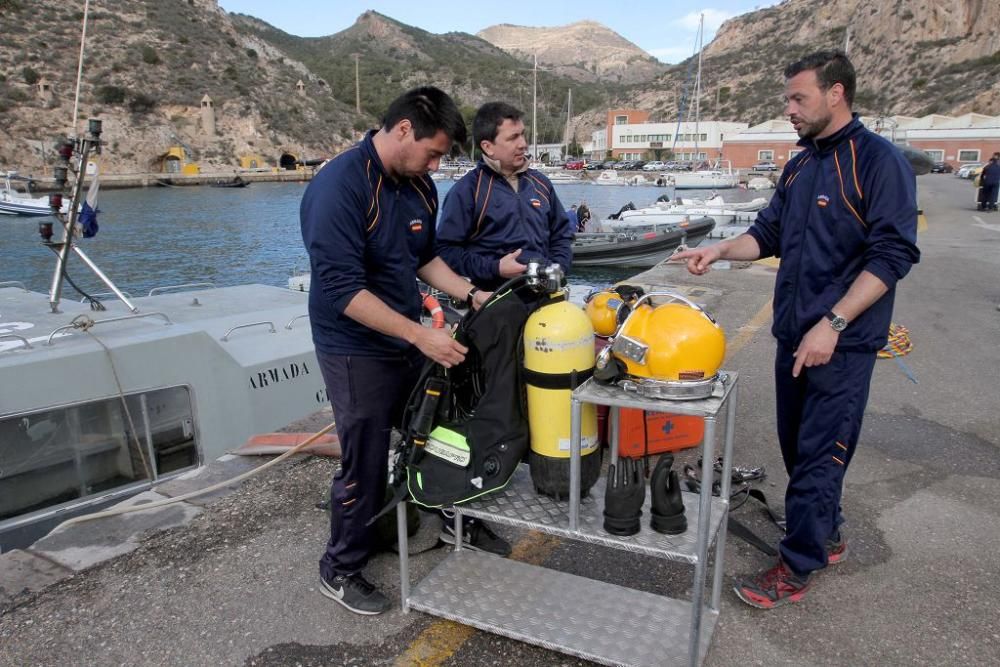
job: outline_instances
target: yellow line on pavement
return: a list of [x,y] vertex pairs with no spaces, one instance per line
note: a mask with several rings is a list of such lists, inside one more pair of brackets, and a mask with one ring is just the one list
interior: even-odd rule
[[[406,651],[396,658],[394,662],[395,667],[437,667],[445,663],[477,631],[472,627],[446,620],[439,620],[434,622],[420,633]],[[558,537],[530,530],[525,536],[516,542],[512,547],[511,559],[535,565],[541,565],[561,542]]]
[[772,315],[772,309],[773,299],[769,299],[756,314],[752,317],[750,321],[738,329],[736,334],[727,342],[727,359],[737,352],[750,341],[754,334],[762,328],[770,319]]

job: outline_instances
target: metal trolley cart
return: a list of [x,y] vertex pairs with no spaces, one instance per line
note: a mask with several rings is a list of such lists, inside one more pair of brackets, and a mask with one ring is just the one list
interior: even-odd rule
[[[404,612],[413,609],[505,636],[600,663],[616,665],[699,665],[707,649],[718,618],[731,476],[722,474],[720,498],[712,497],[717,418],[726,409],[723,470],[731,470],[738,374],[721,372],[712,397],[679,402],[648,398],[589,380],[573,392],[569,503],[536,494],[527,466],[521,465],[506,488],[481,500],[455,507],[456,549],[414,588],[410,589],[405,505],[397,506],[402,604]],[[604,478],[597,482],[586,499],[580,499],[581,415],[583,403],[611,406],[612,462],[617,459],[618,409],[623,407],[704,417],[705,425],[702,455],[704,461],[701,494],[683,492],[689,529],[681,535],[669,536],[652,531],[645,521],[641,533],[627,537],[612,536],[603,530]],[[678,600],[461,548],[462,515],[694,565],[692,600]],[[706,572],[710,547],[715,543],[716,550],[710,600],[705,604]],[[603,617],[620,619],[615,630],[595,624],[593,609],[600,609]],[[650,517],[650,499],[647,493],[643,517]]]

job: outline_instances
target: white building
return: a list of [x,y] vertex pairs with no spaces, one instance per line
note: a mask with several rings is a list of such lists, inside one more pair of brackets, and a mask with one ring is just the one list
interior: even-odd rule
[[727,133],[737,132],[748,127],[747,123],[724,122],[707,120],[696,123],[692,121],[663,123],[616,123],[607,128],[593,132],[592,140],[593,146],[590,154],[592,158],[599,159],[610,157],[626,160],[674,159],[690,161],[714,160],[722,156],[723,137]]

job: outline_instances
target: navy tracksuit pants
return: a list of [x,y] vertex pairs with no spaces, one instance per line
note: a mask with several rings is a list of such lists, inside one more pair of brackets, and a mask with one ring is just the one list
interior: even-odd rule
[[419,377],[425,358],[419,353],[406,357],[387,358],[329,355],[316,351],[334,413],[341,450],[341,465],[333,479],[331,487],[330,537],[324,554],[320,561],[320,572],[325,579],[357,573],[364,568],[373,550],[375,528],[365,525],[384,505],[388,472],[388,458],[391,428],[399,426],[407,400]]
[[789,481],[785,496],[786,534],[779,547],[782,559],[797,574],[804,575],[827,566],[826,540],[836,537],[843,519],[840,506],[844,477],[855,450],[867,401],[876,354],[836,351],[828,364],[802,369],[798,378],[791,376],[795,361],[792,348],[779,343],[776,356],[775,373],[778,436]]

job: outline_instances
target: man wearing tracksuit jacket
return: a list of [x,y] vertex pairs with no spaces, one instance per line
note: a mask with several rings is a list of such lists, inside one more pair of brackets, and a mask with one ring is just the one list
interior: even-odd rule
[[575,231],[548,178],[528,166],[524,124],[519,110],[505,103],[486,103],[478,110],[473,123],[474,140],[483,153],[482,161],[454,185],[446,197],[437,230],[437,250],[442,259],[458,274],[465,276],[479,288],[493,291],[507,280],[524,272],[527,260],[538,259],[545,263],[558,263],[568,273],[572,259],[571,243]]
[[722,243],[677,254],[694,274],[701,275],[718,259],[751,260],[772,255],[782,258],[775,285],[772,333],[777,340],[775,371],[778,436],[789,480],[785,496],[787,530],[777,564],[755,576],[736,580],[735,591],[744,602],[765,609],[800,600],[809,588],[813,573],[846,558],[848,545],[840,530],[843,479],[857,444],[877,351],[886,344],[896,284],[920,258],[916,240],[917,209],[914,174],[902,154],[889,142],[867,130],[850,110],[856,85],[853,66],[842,51],[814,53],[786,68],[786,111],[800,138],[801,152],[787,163],[773,198],[746,234]]
[[[357,146],[342,153],[316,175],[305,192],[300,209],[301,231],[310,259],[312,281],[309,296],[309,312],[318,361],[334,411],[342,456],[331,486],[330,537],[320,564],[320,592],[356,613],[371,615],[387,611],[390,601],[361,574],[374,548],[373,529],[367,525],[385,501],[390,428],[399,425],[403,408],[427,358],[448,367],[462,362],[467,351],[447,330],[420,326],[421,299],[416,278],[478,308],[489,294],[475,292],[471,284],[454,273],[434,252],[434,225],[437,212],[437,191],[427,172],[437,169],[441,156],[450,152],[453,142],[464,143],[466,126],[452,99],[437,88],[425,87],[409,91],[390,104],[380,130],[369,132]],[[509,554],[509,545],[491,534],[490,551]],[[467,540],[488,530],[480,523],[480,530],[466,531]]]

